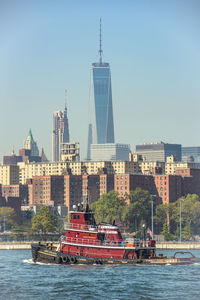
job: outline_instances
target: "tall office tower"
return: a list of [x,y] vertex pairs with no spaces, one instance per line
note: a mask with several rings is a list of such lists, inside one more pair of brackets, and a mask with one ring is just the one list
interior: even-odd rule
[[[102,56],[101,31],[101,19],[100,21],[100,37],[99,58],[99,62],[92,64],[91,81],[91,98],[92,106],[94,106],[94,112],[92,128],[93,130],[93,137],[94,139],[92,143],[99,144],[114,143],[114,131],[113,114],[112,101],[111,78],[111,72],[110,68],[109,63],[102,62]],[[90,135],[90,129],[89,132]]]
[[69,131],[67,113],[67,108],[65,104],[65,109],[61,111],[56,111],[53,116],[53,125],[52,144],[52,161],[60,161],[61,145],[63,143],[68,143],[69,141]]
[[31,150],[30,156],[39,156],[39,152],[38,147],[36,141],[34,141],[32,134],[31,129],[30,129],[27,137],[25,141],[24,142],[24,149]]

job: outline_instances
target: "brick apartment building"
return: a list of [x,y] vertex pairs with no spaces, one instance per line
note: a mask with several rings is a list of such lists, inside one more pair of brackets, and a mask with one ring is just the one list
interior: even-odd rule
[[181,176],[182,178],[182,184],[183,194],[186,195],[190,193],[191,194],[196,194],[200,196],[200,169],[186,168],[184,169],[178,169],[176,170],[176,174]]
[[130,191],[134,190],[138,187],[143,188],[141,189],[147,190],[152,194],[156,193],[155,192],[155,187],[154,180],[153,176],[149,175],[135,174],[121,174],[119,175],[114,175],[114,190],[118,192],[119,194],[119,196],[124,197],[125,195],[130,193]]
[[66,205],[70,212],[70,210],[73,205],[77,205],[81,202],[82,194],[82,177],[81,175],[77,175],[67,174],[68,175],[64,175],[64,205]]
[[29,205],[43,205],[54,206],[63,205],[64,203],[64,179],[63,175],[55,176],[57,175],[53,176],[39,176],[33,177],[32,183],[33,187],[32,188],[32,204],[30,201]]
[[183,189],[182,180],[181,176],[173,175],[154,175],[154,181],[156,189],[156,195],[161,199],[163,204],[168,204],[174,202],[184,194]]

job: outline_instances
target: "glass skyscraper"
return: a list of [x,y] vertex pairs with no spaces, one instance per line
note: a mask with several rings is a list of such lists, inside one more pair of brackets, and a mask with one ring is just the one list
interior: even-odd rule
[[[92,125],[92,134],[93,138],[92,143],[100,144],[111,143],[115,143],[114,132],[113,111],[112,104],[112,100],[111,77],[111,72],[110,68],[109,63],[102,62],[102,58],[101,37],[101,22],[100,24],[100,35],[99,62],[92,64],[91,79],[91,102],[93,109],[92,114],[93,112],[92,120],[93,118]],[[90,146],[88,142],[88,150]],[[90,129],[90,135],[91,133],[91,127]]]
[[111,78],[111,74],[110,67],[108,63],[102,63],[101,61],[98,63],[92,63],[92,86],[94,98],[95,118],[96,140],[97,144],[114,143],[114,129],[113,118],[112,99]]

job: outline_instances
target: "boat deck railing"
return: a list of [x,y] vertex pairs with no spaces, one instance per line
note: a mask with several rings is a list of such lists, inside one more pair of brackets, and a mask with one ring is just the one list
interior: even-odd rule
[[135,241],[132,243],[126,241],[122,241],[118,242],[107,240],[102,241],[91,238],[87,238],[69,237],[63,237],[63,242],[76,244],[87,245],[103,246],[116,247],[141,247],[141,245],[139,241]]
[[82,224],[71,223],[65,222],[64,225],[64,230],[72,229],[88,231],[98,231],[98,227],[94,225],[90,225]]

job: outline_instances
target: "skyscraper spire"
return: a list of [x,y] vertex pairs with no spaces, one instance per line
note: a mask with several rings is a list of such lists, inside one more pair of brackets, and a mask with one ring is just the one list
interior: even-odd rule
[[102,63],[102,51],[103,53],[102,46],[101,32],[101,17],[100,20],[100,39],[99,52],[99,59],[101,65]]
[[66,111],[67,109],[67,89],[65,89],[65,106],[64,107]]

